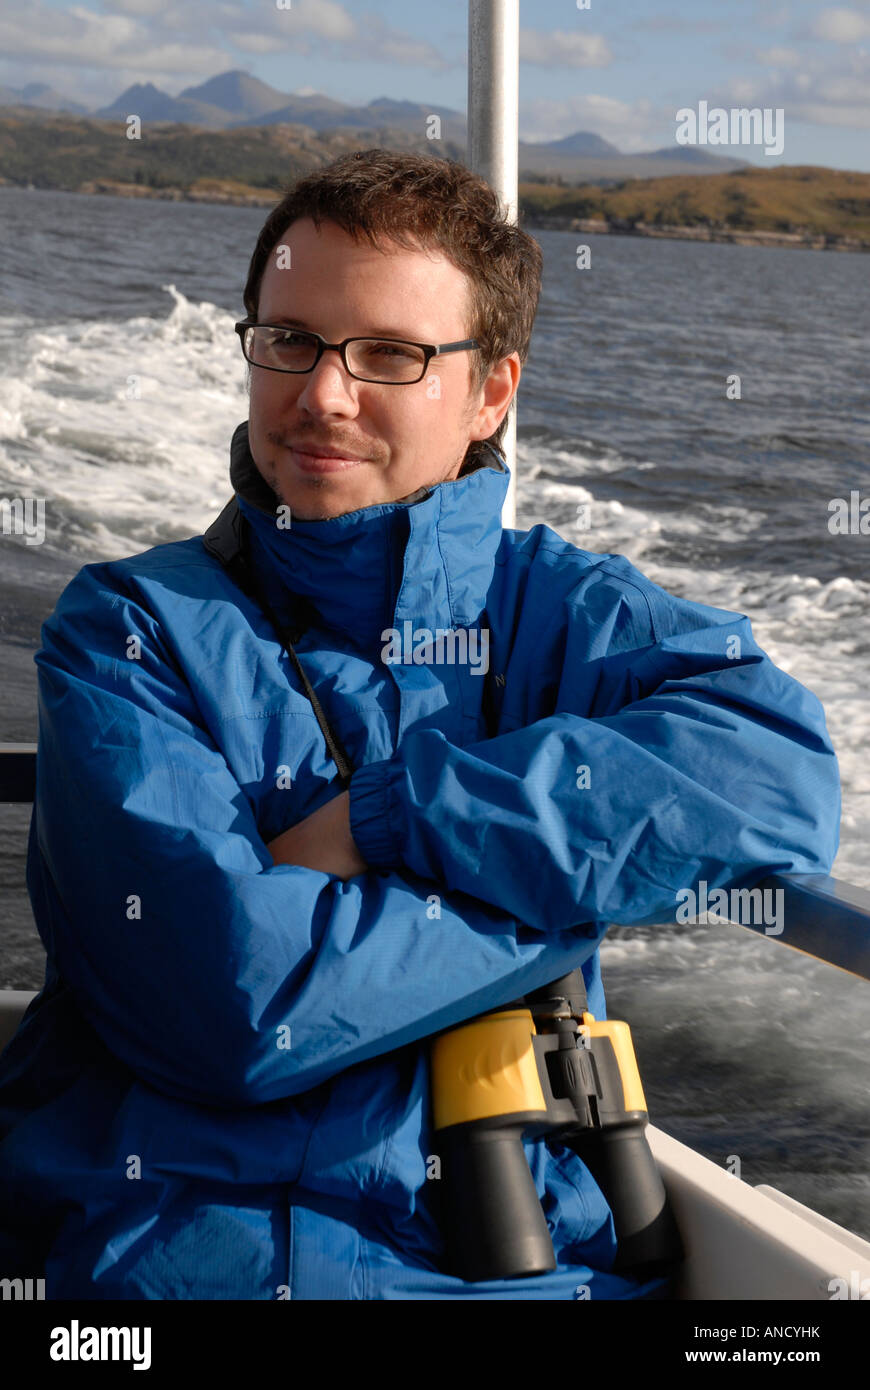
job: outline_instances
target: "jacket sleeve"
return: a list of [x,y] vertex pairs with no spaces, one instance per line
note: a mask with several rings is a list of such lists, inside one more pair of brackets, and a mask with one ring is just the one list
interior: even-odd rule
[[484,742],[454,747],[438,729],[408,731],[393,757],[358,768],[350,785],[352,835],[368,864],[402,864],[455,890],[469,892],[546,933],[582,920],[641,925],[675,919],[681,889],[748,887],[769,873],[829,873],[838,847],[840,807],[839,772],[820,701],[759,649],[746,616],[677,598],[649,581],[618,555],[590,570],[557,601],[555,576],[523,605],[523,618],[507,669],[501,728],[535,700],[529,686],[549,689],[547,712]]
[[[108,1049],[146,1083],[181,1100],[220,1106],[258,1105],[308,1090],[355,1063],[389,1052],[507,1001],[588,960],[598,943],[594,930],[581,926],[546,942],[526,925],[461,891],[451,893],[405,869],[368,872],[350,880],[296,866],[273,864],[247,797],[200,719],[192,693],[151,614],[108,582],[103,565],[86,566],[67,588],[43,630],[38,654],[39,722],[36,799],[27,880],[40,932],[80,1010]],[[128,657],[133,637],[141,642],[138,658]]]

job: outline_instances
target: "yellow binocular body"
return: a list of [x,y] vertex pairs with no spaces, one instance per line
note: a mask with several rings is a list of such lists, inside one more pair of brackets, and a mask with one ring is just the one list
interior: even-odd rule
[[[433,1110],[436,1131],[457,1124],[523,1112],[547,1113],[547,1106],[534,1048],[535,1024],[529,1008],[503,1010],[484,1015],[437,1037],[430,1051],[433,1080]],[[628,1023],[620,1021],[596,1021],[593,1015],[584,1011],[577,1032],[582,1038],[609,1038],[619,1070],[624,1110],[645,1113],[647,1109]]]
[[543,1139],[569,1147],[582,1159],[611,1208],[618,1248],[613,1270],[653,1275],[681,1257],[682,1249],[661,1179],[646,1138],[647,1108],[628,1024],[620,1021],[598,1021],[586,1009],[585,983],[578,969],[519,1000],[463,1023],[433,1038],[430,1050],[434,1143],[440,1162],[442,1217],[449,1271],[471,1281],[527,1276],[557,1269],[555,1253],[523,1146],[524,1141]]

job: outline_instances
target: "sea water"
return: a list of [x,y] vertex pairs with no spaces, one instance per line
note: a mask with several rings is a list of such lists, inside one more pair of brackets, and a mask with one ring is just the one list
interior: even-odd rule
[[[545,523],[586,551],[621,553],[671,593],[749,615],[759,645],[822,700],[841,769],[844,807],[835,876],[870,888],[870,535],[831,531],[832,500],[870,497],[870,394],[867,383],[870,264],[865,256],[530,230],[545,250],[544,292],[518,399],[518,527]],[[229,498],[229,441],[247,411],[244,365],[235,332],[250,255],[267,210],[0,189],[0,498],[44,498],[44,540],[0,535],[0,659],[3,670],[0,740],[36,740],[34,653],[42,621],[79,567],[203,532]],[[601,951],[609,1014],[631,1022],[653,1121],[753,1184],[770,1183],[870,1238],[870,985],[735,925],[673,923],[659,927],[611,929]],[[44,958],[22,883],[29,808],[0,808],[1,987],[40,988]]]

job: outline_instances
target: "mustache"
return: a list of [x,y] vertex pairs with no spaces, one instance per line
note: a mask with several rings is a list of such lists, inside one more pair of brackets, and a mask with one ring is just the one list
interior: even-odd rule
[[291,441],[284,433],[274,432],[267,432],[267,438],[271,443],[288,448],[295,448],[306,452],[308,446],[341,456],[368,458],[372,457],[369,451],[370,446],[357,444],[350,441],[329,439],[323,440],[312,437],[294,437]]

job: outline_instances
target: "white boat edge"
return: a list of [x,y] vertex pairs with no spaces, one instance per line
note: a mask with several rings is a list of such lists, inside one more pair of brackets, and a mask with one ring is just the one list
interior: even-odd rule
[[[771,1300],[825,1301],[836,1299],[870,1299],[870,1243],[768,1185],[753,1187],[651,1124],[646,1133],[661,1172],[687,1252],[675,1289],[676,1299],[738,1301]],[[26,1009],[37,992],[0,989],[0,1054],[16,1032]]]
[[870,1299],[870,1243],[769,1185],[752,1186],[650,1124],[646,1133],[661,1172],[686,1251],[675,1294],[679,1299],[739,1301],[770,1300],[822,1300],[862,1298]]

